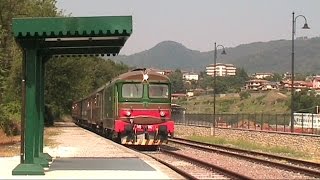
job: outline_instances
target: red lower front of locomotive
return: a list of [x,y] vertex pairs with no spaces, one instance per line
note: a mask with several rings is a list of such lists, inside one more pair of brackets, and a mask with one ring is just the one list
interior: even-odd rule
[[164,110],[160,111],[156,110],[129,110],[123,110],[119,113],[123,115],[119,119],[115,120],[114,128],[115,132],[117,132],[121,139],[121,144],[144,145],[158,145],[164,142],[167,142],[168,137],[174,135],[174,121],[170,119],[171,115],[170,110]]

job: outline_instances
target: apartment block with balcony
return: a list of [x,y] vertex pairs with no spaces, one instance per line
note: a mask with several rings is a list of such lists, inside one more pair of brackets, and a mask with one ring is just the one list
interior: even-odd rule
[[213,76],[215,72],[216,74],[216,76],[235,76],[236,74],[236,67],[232,64],[228,64],[218,63],[215,65],[216,64],[211,64],[206,67],[206,71],[207,75]]

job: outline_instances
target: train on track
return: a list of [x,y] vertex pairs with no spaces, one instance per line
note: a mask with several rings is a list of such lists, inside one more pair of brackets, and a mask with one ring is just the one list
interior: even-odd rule
[[118,76],[108,83],[96,90],[88,96],[72,103],[72,117],[76,124],[85,128],[89,129],[98,133],[121,144],[138,145],[159,145],[167,141],[168,136],[174,137],[174,122],[171,118],[171,84],[168,77],[151,70],[144,69],[136,69]]

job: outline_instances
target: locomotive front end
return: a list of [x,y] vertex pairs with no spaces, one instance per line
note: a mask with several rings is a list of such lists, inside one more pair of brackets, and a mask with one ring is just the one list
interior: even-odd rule
[[174,123],[171,117],[171,85],[168,77],[152,71],[148,72],[144,70],[133,73],[118,84],[118,99],[116,112],[118,117],[115,121],[115,131],[118,132],[119,140],[121,144],[142,145],[159,145],[164,142],[167,142],[168,136],[173,136],[174,132]]

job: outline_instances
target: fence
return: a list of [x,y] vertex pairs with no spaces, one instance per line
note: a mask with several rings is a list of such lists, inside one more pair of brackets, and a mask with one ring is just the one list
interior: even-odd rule
[[[265,114],[261,113],[257,114],[216,114],[215,122],[214,119],[213,114],[187,114],[184,109],[177,109],[172,112],[172,117],[176,124],[181,124],[188,125],[209,127],[213,126],[219,128],[232,128],[254,130],[258,130],[280,132],[291,132],[291,118],[290,114]],[[316,114],[308,114],[294,113],[294,133],[315,134],[320,134],[320,126],[319,128],[320,120],[320,115]]]

